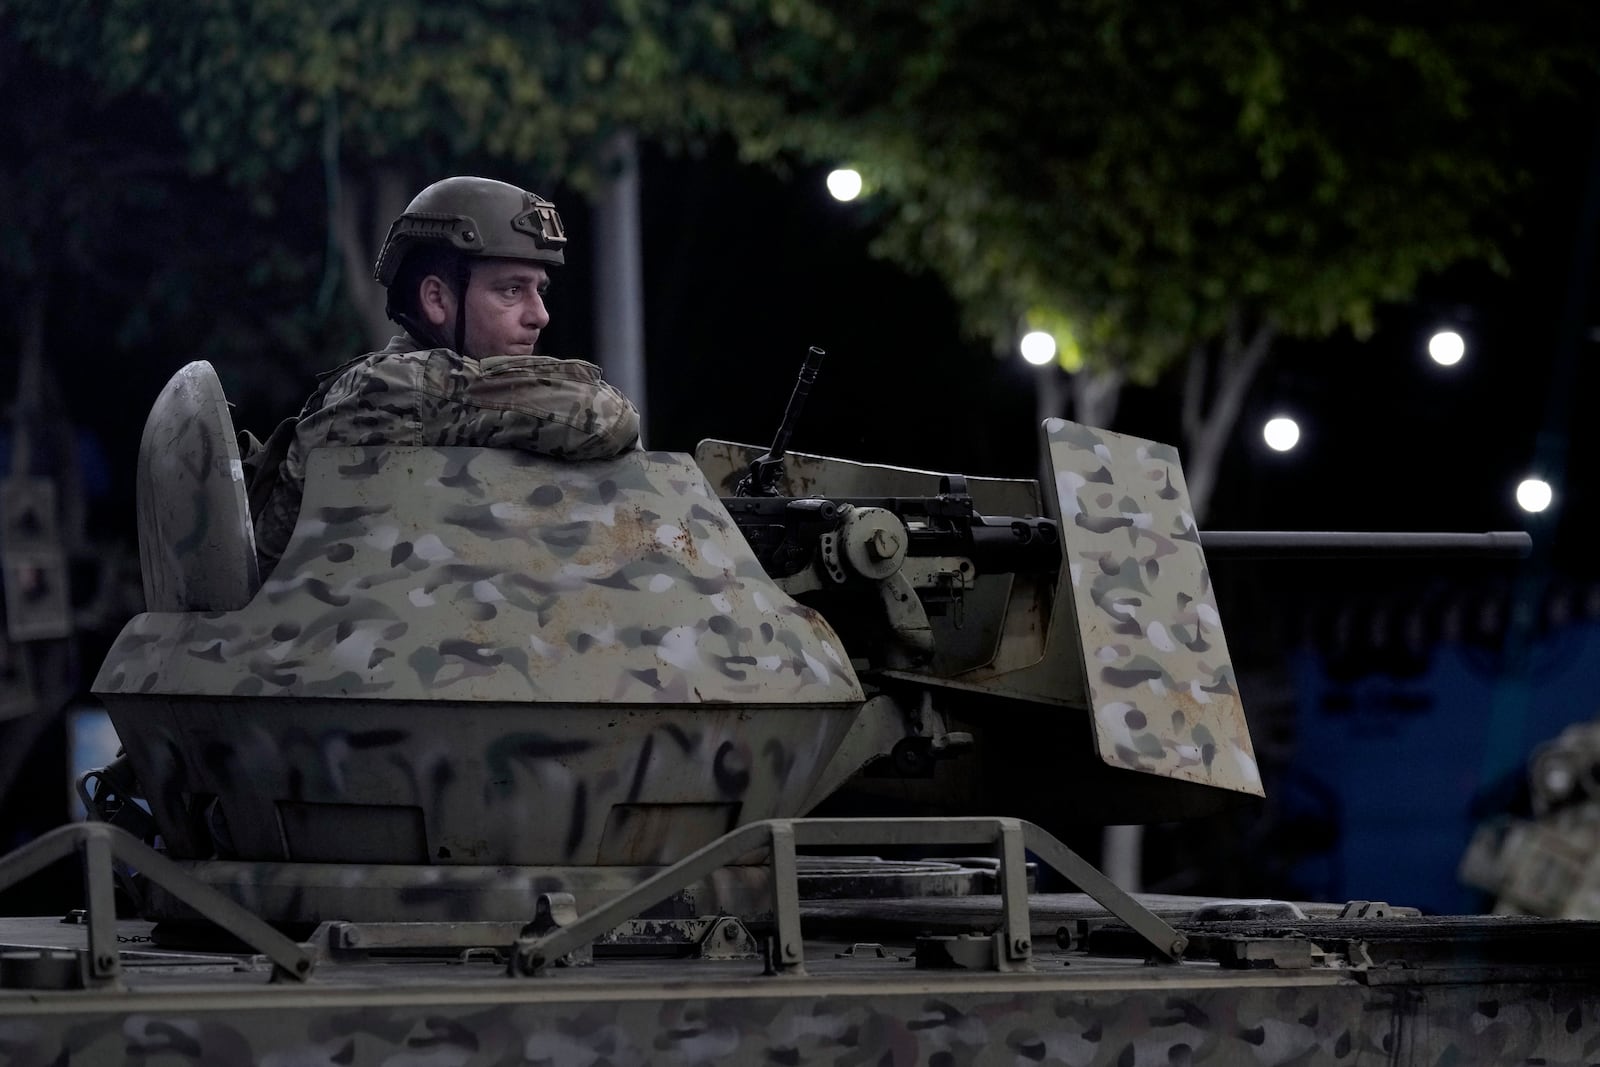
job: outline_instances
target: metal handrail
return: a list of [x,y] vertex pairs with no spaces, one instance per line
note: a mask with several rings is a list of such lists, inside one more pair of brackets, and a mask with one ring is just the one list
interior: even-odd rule
[[266,957],[275,965],[273,976],[304,982],[315,968],[312,958],[302,947],[214,889],[195,880],[180,867],[119,827],[99,821],[70,824],[50,831],[0,858],[0,891],[15,885],[47,866],[76,853],[82,857],[85,870],[88,947],[83,974],[85,985],[103,987],[118,984],[122,973],[117,944],[113,859],[121,861]]
[[1002,907],[1001,926],[996,935],[995,966],[1002,970],[1025,970],[1031,967],[1032,951],[1026,880],[1026,854],[1028,850],[1134,930],[1160,958],[1175,962],[1187,947],[1187,938],[1138,902],[1056,838],[1031,823],[1012,818],[970,817],[963,818],[779,819],[754,822],[738,828],[699,849],[625,893],[554,930],[521,936],[511,945],[508,972],[514,975],[541,975],[548,964],[584,946],[742,856],[765,848],[772,871],[772,890],[776,931],[767,960],[772,974],[805,974],[795,852],[799,847],[885,845],[992,845],[999,854]]

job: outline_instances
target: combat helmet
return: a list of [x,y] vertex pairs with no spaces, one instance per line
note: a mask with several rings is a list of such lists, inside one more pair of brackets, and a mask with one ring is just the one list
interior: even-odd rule
[[[419,246],[431,246],[455,253],[454,280],[458,294],[464,294],[474,258],[503,258],[529,261],[551,266],[563,266],[566,235],[554,203],[515,185],[481,177],[457,176],[440,180],[422,190],[390,227],[374,268],[374,278],[389,291],[388,317],[422,337],[432,332],[413,320],[405,300],[396,300],[395,282],[408,255]],[[460,350],[464,337],[464,313],[458,308],[454,347]]]

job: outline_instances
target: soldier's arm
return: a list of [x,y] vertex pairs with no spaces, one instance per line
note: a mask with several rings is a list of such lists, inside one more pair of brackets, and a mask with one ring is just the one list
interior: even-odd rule
[[534,356],[486,358],[474,375],[470,362],[446,385],[429,443],[517,448],[568,459],[604,458],[638,447],[639,417],[636,407],[604,378],[599,368],[583,361]]

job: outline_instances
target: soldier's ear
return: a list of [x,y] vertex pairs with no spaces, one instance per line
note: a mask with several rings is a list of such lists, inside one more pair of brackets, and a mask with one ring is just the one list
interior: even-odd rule
[[455,295],[438,275],[429,274],[422,279],[419,288],[419,305],[424,318],[433,326],[441,327],[453,320],[455,312]]

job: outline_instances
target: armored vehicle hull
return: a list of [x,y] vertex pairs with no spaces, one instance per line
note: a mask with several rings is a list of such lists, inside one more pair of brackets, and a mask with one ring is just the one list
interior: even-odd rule
[[[14,1063],[484,1064],[1348,1064],[1591,1063],[1600,1049],[1600,925],[1494,917],[1438,920],[1370,901],[1336,906],[1128,896],[1040,827],[1009,817],[872,820],[803,817],[859,769],[886,764],[909,781],[970,750],[974,724],[1028,710],[1076,733],[1075,759],[1045,793],[1055,810],[1116,821],[1179,817],[1263,789],[1176,451],[1170,447],[1051,419],[1042,438],[1052,477],[1044,486],[864,465],[708,441],[696,457],[644,452],[582,465],[484,449],[325,449],[313,454],[298,529],[275,572],[258,575],[226,406],[208,366],[182,371],[152,413],[142,452],[141,541],[150,611],[128,624],[96,679],[133,770],[101,771],[89,799],[100,820],[60,829],[0,859],[1,889],[64,857],[83,860],[90,906],[61,920],[0,920],[0,1047]],[[1083,894],[1035,893],[1042,866]],[[120,882],[144,917],[118,920],[114,887]]]
[[[268,983],[268,968],[250,957],[152,952],[149,925],[125,921],[115,928],[125,962],[118,987],[62,991],[16,988],[0,991],[0,1045],[15,1064],[179,1063],[392,1065],[785,1063],[796,1064],[1219,1064],[1581,1064],[1593,1061],[1600,1022],[1597,924],[1485,918],[1446,925],[1397,917],[1361,922],[1333,918],[1214,925],[1208,958],[1152,966],[1141,956],[1095,955],[1095,936],[1115,946],[1113,931],[1079,935],[1087,949],[1039,951],[1028,970],[1003,973],[918,966],[930,933],[961,934],[989,923],[1000,901],[992,896],[888,906],[881,900],[807,904],[804,976],[766,976],[756,960],[610,959],[516,979],[489,952],[426,956],[330,948],[307,983]],[[1105,914],[1088,898],[1045,895],[1030,899],[1034,941],[1053,946],[1058,930],[1082,931]],[[9,945],[84,947],[83,929],[51,920],[4,920],[0,935]],[[1200,943],[1204,924],[1183,922],[1198,901],[1143,898]],[[12,949],[7,956],[11,984],[27,971]]]

